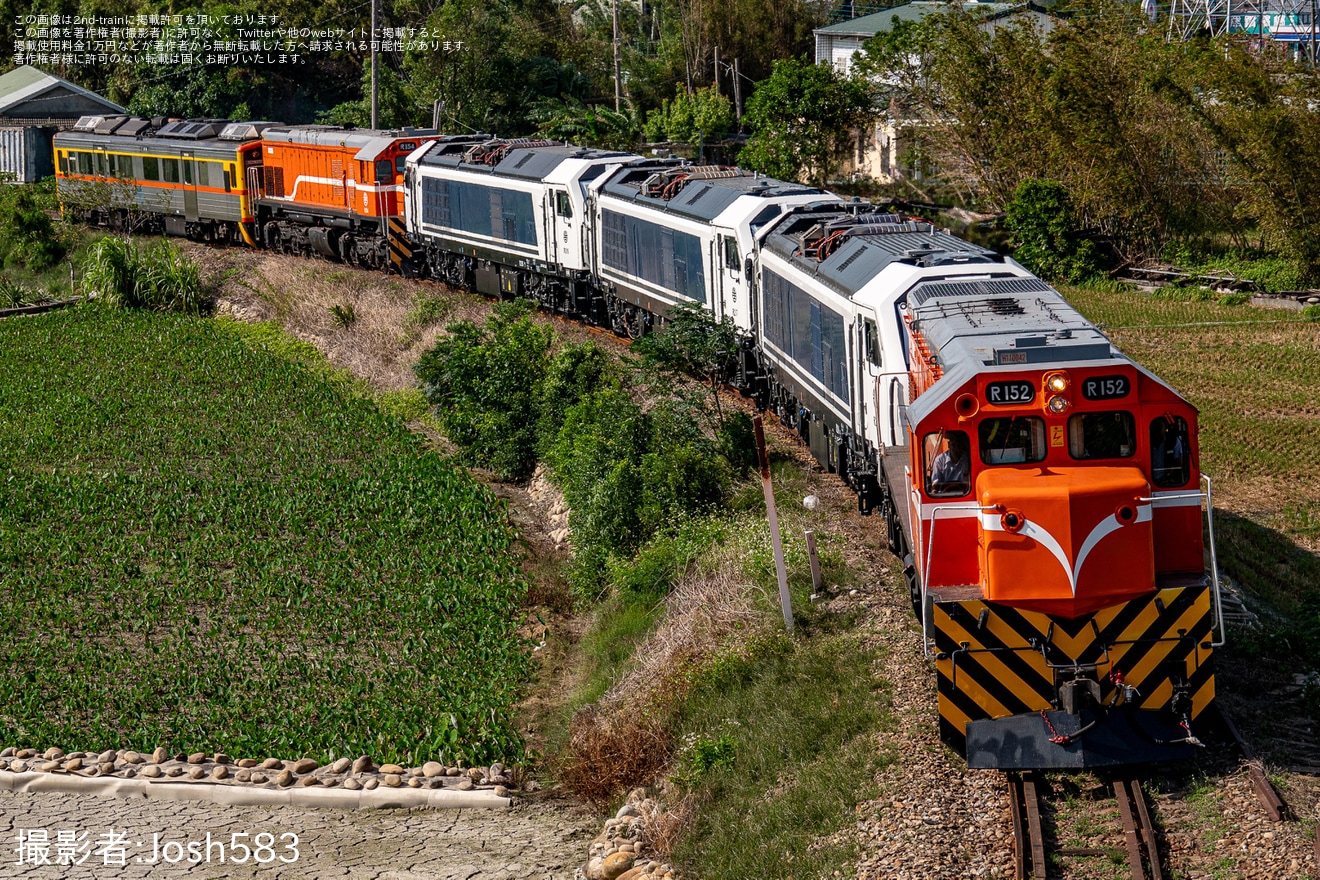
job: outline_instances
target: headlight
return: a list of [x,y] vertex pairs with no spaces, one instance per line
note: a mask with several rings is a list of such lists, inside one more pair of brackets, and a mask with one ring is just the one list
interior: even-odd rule
[[1045,378],[1045,388],[1048,393],[1061,394],[1069,388],[1070,382],[1068,376],[1063,373],[1050,373]]
[[1061,394],[1057,394],[1049,399],[1047,407],[1050,412],[1057,415],[1061,414],[1067,410],[1069,406],[1069,400]]

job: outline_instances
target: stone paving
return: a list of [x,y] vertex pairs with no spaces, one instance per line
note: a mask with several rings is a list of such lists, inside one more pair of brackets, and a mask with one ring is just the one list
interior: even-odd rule
[[[160,802],[54,793],[0,792],[0,834],[5,840],[0,856],[0,877],[135,880],[139,878],[347,878],[367,880],[571,880],[594,833],[586,816],[576,816],[553,803],[519,804],[505,810],[352,810],[235,807],[196,802]],[[211,861],[206,861],[209,832]],[[243,852],[264,843],[259,852]]]

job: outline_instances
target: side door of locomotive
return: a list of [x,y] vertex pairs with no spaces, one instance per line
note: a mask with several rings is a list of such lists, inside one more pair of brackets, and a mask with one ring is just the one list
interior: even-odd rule
[[577,268],[582,258],[575,251],[574,243],[577,238],[577,219],[567,188],[555,186],[549,189],[546,210],[549,228],[548,243],[548,256],[551,261],[567,269]]
[[715,301],[710,304],[717,320],[727,317],[734,318],[738,313],[739,303],[746,303],[748,284],[735,230],[716,227],[712,265],[714,279]]
[[[863,436],[877,446],[881,445],[880,419],[883,387],[883,356],[878,321],[868,308],[857,308],[854,332],[854,352],[853,362],[857,377],[855,399]],[[889,438],[890,446],[898,440],[897,435]]]
[[183,195],[185,220],[194,221],[199,218],[198,205],[197,177],[198,167],[194,153],[189,150],[182,150],[180,156],[181,183]]

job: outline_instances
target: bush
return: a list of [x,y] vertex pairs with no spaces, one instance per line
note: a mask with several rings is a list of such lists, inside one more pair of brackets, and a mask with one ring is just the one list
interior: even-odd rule
[[557,440],[568,410],[593,390],[621,387],[613,363],[608,355],[591,341],[580,345],[568,344],[550,361],[537,396],[537,443],[540,454],[544,456]]
[[85,258],[82,274],[82,287],[108,302],[125,308],[200,314],[210,310],[212,299],[202,282],[199,267],[170,242],[162,240],[145,250],[124,238],[109,236],[94,243]]
[[37,273],[52,266],[64,257],[66,250],[49,215],[47,202],[31,189],[25,187],[19,189],[0,217],[0,238],[8,252],[4,261],[6,265],[23,267]]
[[1094,243],[1083,236],[1076,219],[1071,198],[1062,184],[1047,180],[1027,179],[1020,184],[1007,208],[1006,226],[1013,233],[1017,246],[1013,256],[1027,268],[1045,279],[1071,283],[1079,283],[1102,272],[1102,259]]
[[502,479],[522,480],[530,477],[536,463],[537,414],[536,399],[546,370],[552,331],[536,324],[527,316],[532,306],[523,300],[498,304],[484,328],[467,321],[448,325],[450,336],[439,339],[433,348],[423,354],[415,368],[428,401],[437,409],[438,420],[466,463],[493,469]]
[[583,594],[594,595],[604,586],[610,559],[630,558],[643,543],[677,517],[700,511],[719,503],[730,484],[728,470],[715,451],[714,444],[701,437],[696,423],[671,401],[661,401],[646,413],[622,388],[612,387],[591,393],[568,410],[556,441],[548,450],[546,460],[562,488],[569,507],[575,555],[569,581]]

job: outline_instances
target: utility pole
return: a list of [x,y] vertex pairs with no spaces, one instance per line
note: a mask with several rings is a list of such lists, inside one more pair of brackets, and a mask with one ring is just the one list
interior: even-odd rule
[[618,0],[612,0],[613,35],[614,71],[615,99],[615,112],[621,112],[621,40],[619,26]]
[[743,109],[742,105],[741,88],[741,76],[739,68],[739,60],[736,56],[733,65],[733,76],[736,116],[739,132],[741,133]]
[[1316,15],[1317,13],[1317,5],[1316,0],[1311,0],[1311,14],[1310,18],[1311,28],[1311,42],[1310,46],[1311,52],[1311,63],[1314,69],[1317,59],[1316,49],[1317,29]]
[[714,75],[713,84],[716,95],[720,94],[719,77],[719,51],[718,46],[714,46]]
[[371,56],[371,128],[374,130],[378,128],[378,80],[377,51],[378,45],[376,37],[377,31],[377,0],[372,0],[371,7],[371,32],[370,36]]

